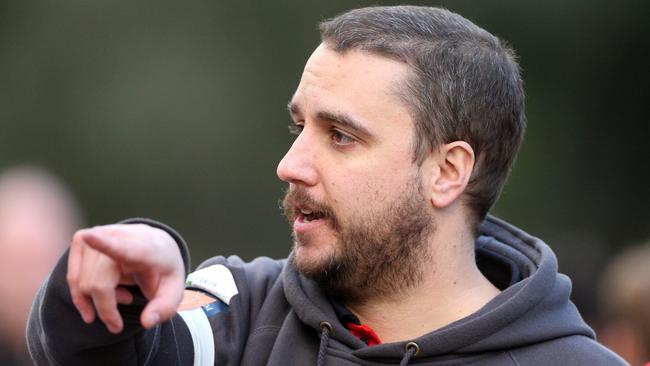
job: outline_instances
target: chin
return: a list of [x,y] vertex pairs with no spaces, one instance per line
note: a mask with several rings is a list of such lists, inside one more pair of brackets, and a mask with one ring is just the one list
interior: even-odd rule
[[294,257],[293,262],[299,272],[310,278],[317,278],[321,277],[323,272],[327,270],[335,260],[335,255],[331,249],[317,246],[295,243],[294,246]]

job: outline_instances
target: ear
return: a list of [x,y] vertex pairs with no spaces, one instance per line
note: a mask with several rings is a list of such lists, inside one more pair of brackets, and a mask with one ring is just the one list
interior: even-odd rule
[[434,207],[439,208],[443,208],[448,206],[453,202],[463,193],[466,188],[473,170],[475,158],[473,149],[466,141],[455,141],[444,145],[439,148],[433,161],[435,165],[430,188],[431,200]]

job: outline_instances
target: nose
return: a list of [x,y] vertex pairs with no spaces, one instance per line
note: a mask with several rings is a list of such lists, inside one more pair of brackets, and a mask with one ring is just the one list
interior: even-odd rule
[[288,151],[278,165],[277,170],[277,174],[280,179],[286,182],[306,186],[313,186],[317,183],[318,177],[318,173],[316,167],[316,156],[315,145],[305,129],[296,139]]

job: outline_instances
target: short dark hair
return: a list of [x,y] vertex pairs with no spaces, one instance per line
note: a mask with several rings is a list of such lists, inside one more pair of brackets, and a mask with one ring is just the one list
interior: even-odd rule
[[399,93],[411,111],[415,122],[414,161],[421,164],[429,153],[442,144],[460,140],[468,142],[475,152],[476,163],[463,199],[475,215],[475,225],[483,219],[498,197],[510,171],[523,137],[526,124],[524,109],[524,92],[518,64],[513,50],[496,37],[459,15],[440,8],[409,6],[371,7],[352,10],[320,24],[321,39],[325,45],[340,53],[355,49],[402,61],[408,64],[413,74]]

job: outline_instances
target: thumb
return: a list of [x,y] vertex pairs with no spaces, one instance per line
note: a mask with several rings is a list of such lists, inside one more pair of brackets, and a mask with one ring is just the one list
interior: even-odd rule
[[141,315],[141,323],[143,327],[148,329],[173,317],[182,299],[184,288],[183,276],[173,274],[160,279],[158,288],[154,296],[145,307]]

